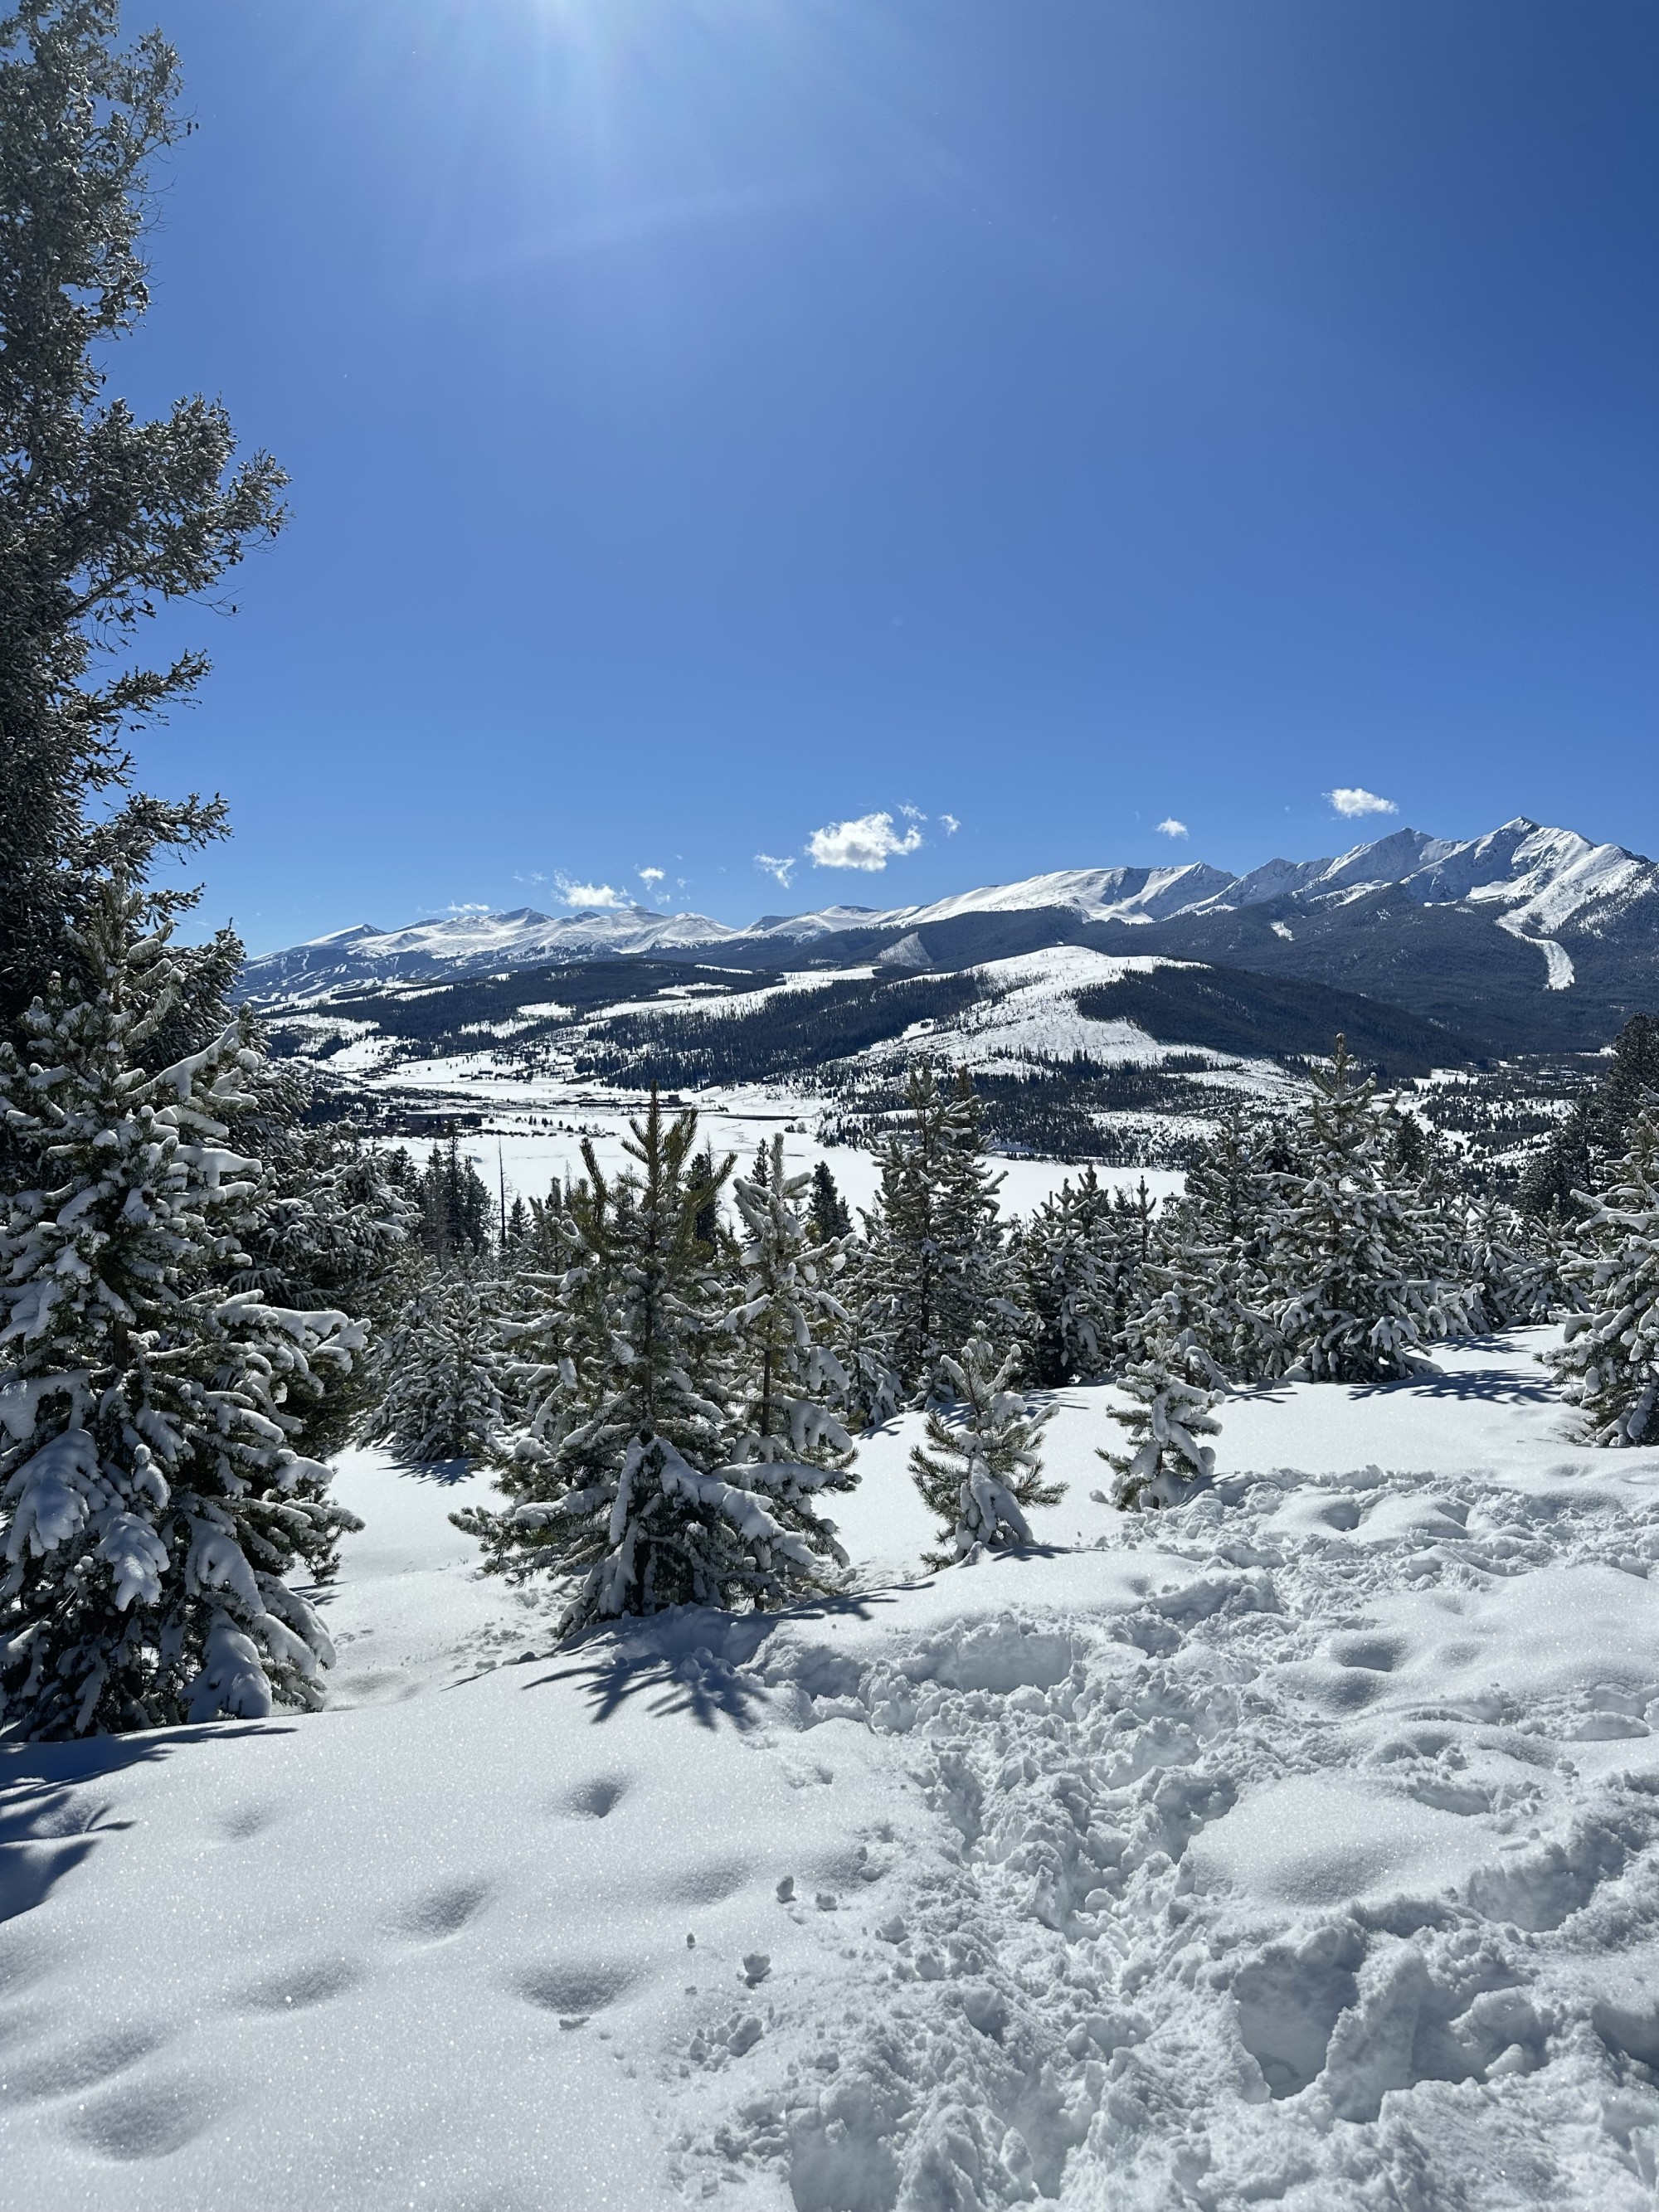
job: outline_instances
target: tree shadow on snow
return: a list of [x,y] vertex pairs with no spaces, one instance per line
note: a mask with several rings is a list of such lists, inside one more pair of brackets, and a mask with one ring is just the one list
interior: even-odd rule
[[88,1857],[101,1837],[129,1828],[133,1822],[112,1817],[112,1806],[78,1795],[82,1784],[137,1765],[155,1763],[189,1746],[235,1736],[293,1732],[290,1727],[211,1723],[124,1736],[100,1736],[62,1742],[0,1741],[0,1924],[39,1907],[64,1878]]
[[[1517,1368],[1467,1373],[1441,1370],[1387,1382],[1350,1386],[1356,1400],[1406,1393],[1431,1399],[1508,1405],[1560,1404],[1559,1388],[1541,1370],[1535,1377]],[[1462,1340],[1459,1349],[1504,1351],[1508,1349],[1500,1340]]]
[[652,1717],[668,1718],[687,1714],[700,1726],[714,1730],[721,1721],[746,1730],[761,1720],[768,1686],[750,1671],[768,1640],[781,1627],[838,1617],[868,1620],[874,1606],[895,1603],[899,1594],[877,1590],[810,1602],[774,1613],[727,1615],[703,1607],[679,1607],[619,1632],[612,1624],[590,1629],[565,1649],[574,1662],[534,1678],[526,1689],[574,1683],[589,1701],[592,1723],[601,1724],[630,1700],[645,1696]]
[[469,1480],[477,1471],[474,1463],[464,1458],[423,1462],[393,1458],[391,1463],[395,1472],[401,1477],[415,1480],[429,1482],[441,1486],[451,1487]]

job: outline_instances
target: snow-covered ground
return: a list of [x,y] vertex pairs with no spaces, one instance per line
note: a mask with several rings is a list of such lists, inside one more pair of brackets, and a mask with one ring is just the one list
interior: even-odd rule
[[855,1596],[769,1620],[690,1613],[553,1650],[546,1597],[480,1581],[447,1512],[477,1491],[349,1455],[340,1489],[366,1520],[327,1606],[340,1657],[327,1713],[65,1747],[0,1747],[0,2195],[38,2212],[429,2207],[449,2212],[612,2212],[707,2202],[767,2212],[919,2212],[1043,2201],[1115,2212],[1652,2207],[1659,2128],[1659,1452],[1586,1452],[1534,1359],[1535,1332],[1448,1352],[1442,1379],[1376,1390],[1288,1385],[1226,1406],[1218,1487],[1182,1510],[1138,1521],[1094,1502],[1111,1393],[1070,1391],[1048,1436],[1068,1496],[1040,1520],[1047,1552],[918,1579],[925,1525],[902,1471],[911,1422],[872,1440],[843,1528],[861,1569]]
[[[613,1175],[631,1165],[624,1149],[631,1122],[644,1111],[639,1097],[544,1086],[482,1089],[459,1085],[439,1095],[487,1114],[483,1131],[461,1131],[458,1144],[493,1193],[503,1185],[509,1206],[515,1195],[543,1196],[553,1182],[583,1175],[582,1138],[590,1137],[602,1174]],[[828,1163],[844,1200],[855,1209],[873,1207],[880,1181],[875,1154],[851,1146],[823,1146],[817,1133],[824,1102],[757,1085],[698,1092],[687,1099],[698,1111],[700,1133],[719,1158],[735,1153],[738,1173],[749,1173],[758,1146],[782,1131],[790,1172],[810,1172],[821,1158]],[[1004,1218],[1029,1215],[1049,1195],[1083,1171],[1077,1164],[1041,1158],[994,1159],[989,1166],[1000,1181],[997,1199]],[[1182,1189],[1185,1176],[1178,1170],[1096,1166],[1102,1185],[1132,1191],[1144,1179],[1153,1199],[1161,1200]],[[430,1149],[431,1138],[400,1137],[389,1139],[421,1158]]]

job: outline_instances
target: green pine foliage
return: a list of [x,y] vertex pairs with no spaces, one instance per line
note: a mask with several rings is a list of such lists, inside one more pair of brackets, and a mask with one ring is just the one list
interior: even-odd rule
[[22,1734],[66,1736],[318,1705],[332,1649],[318,1614],[286,1579],[292,1570],[325,1571],[340,1534],[360,1524],[328,1498],[326,1469],[295,1451],[301,1407],[361,1352],[364,1328],[342,1311],[279,1309],[228,1279],[248,1264],[241,1234],[258,1208],[261,1168],[227,1141],[260,1069],[245,1030],[235,1024],[187,1059],[152,1069],[149,1052],[177,1007],[180,975],[152,905],[115,882],[70,944],[92,987],[78,999],[56,988],[27,1015],[22,1048],[0,1048],[0,1086],[17,1173],[0,1219],[0,1713]]
[[1018,1347],[1009,1347],[1000,1361],[990,1340],[976,1336],[964,1344],[959,1358],[946,1355],[941,1363],[945,1377],[954,1388],[957,1403],[949,1408],[934,1404],[927,1412],[925,1442],[912,1448],[910,1473],[924,1501],[940,1522],[941,1547],[924,1559],[933,1570],[973,1561],[986,1552],[1028,1546],[1034,1540],[1024,1513],[1029,1508],[1058,1504],[1065,1486],[1042,1479],[1039,1438],[1054,1408],[1033,1409],[1012,1385],[1021,1364]]
[[1284,1345],[1273,1317],[1275,1234],[1286,1172],[1284,1134],[1268,1121],[1252,1121],[1236,1113],[1226,1117],[1187,1176],[1185,1191],[1164,1231],[1163,1242],[1185,1255],[1179,1263],[1196,1316],[1194,1335],[1217,1370],[1237,1381],[1266,1381],[1283,1370]]
[[1596,1200],[1580,1195],[1588,1212],[1562,1272],[1583,1299],[1584,1310],[1566,1317],[1564,1345],[1553,1357],[1566,1399],[1581,1408],[1593,1443],[1614,1447],[1659,1443],[1659,1108],[1648,1106],[1635,1117],[1629,1151],[1612,1188]]
[[1573,1295],[1559,1278],[1548,1228],[1538,1220],[1528,1221],[1495,1194],[1489,1194],[1455,1209],[1455,1271],[1467,1292],[1469,1322],[1478,1330],[1494,1330],[1538,1324],[1547,1320],[1558,1306],[1573,1304]]
[[1358,1079],[1344,1039],[1339,1036],[1332,1062],[1313,1071],[1311,1096],[1295,1131],[1302,1171],[1285,1179],[1283,1212],[1275,1226],[1274,1249],[1279,1297],[1273,1320],[1292,1364],[1285,1371],[1319,1382],[1370,1382],[1404,1377],[1432,1366],[1423,1346],[1426,1339],[1465,1329],[1468,1317],[1458,1285],[1421,1271],[1419,1233],[1412,1200],[1395,1179],[1389,1158],[1389,1130],[1375,1105],[1375,1079]]
[[383,1380],[383,1395],[364,1438],[386,1445],[398,1457],[414,1463],[484,1461],[493,1452],[504,1422],[502,1386],[504,1365],[498,1326],[479,1283],[465,1271],[434,1271],[416,1288],[374,1357]]
[[743,1351],[717,1261],[731,1239],[709,1216],[731,1167],[694,1157],[697,1116],[690,1109],[668,1121],[653,1087],[647,1115],[632,1125],[631,1170],[608,1184],[586,1146],[586,1184],[573,1194],[565,1221],[567,1267],[546,1288],[547,1309],[533,1328],[546,1385],[523,1428],[503,1453],[504,1511],[471,1510],[453,1517],[483,1542],[485,1568],[518,1579],[544,1571],[564,1579],[569,1590],[561,1634],[599,1620],[685,1603],[769,1608],[836,1585],[848,1561],[816,1506],[823,1491],[847,1488],[854,1478],[842,1466],[785,1458],[735,1461],[733,1454],[753,1432],[744,1400]]
[[434,1146],[416,1185],[421,1242],[429,1259],[441,1268],[468,1265],[489,1251],[496,1206],[490,1192],[471,1158],[460,1153],[459,1137],[453,1133],[447,1146]]
[[906,1396],[920,1404],[952,1387],[946,1359],[1001,1307],[1005,1325],[1018,1314],[996,1204],[997,1182],[984,1163],[981,1105],[965,1071],[945,1087],[925,1063],[909,1071],[905,1125],[890,1135],[880,1152],[880,1190],[865,1273],[869,1333],[884,1340],[884,1354]]
[[[118,0],[21,0],[0,23],[0,1027],[10,1027],[54,970],[68,974],[65,925],[96,908],[100,876],[116,868],[139,880],[158,851],[187,849],[224,833],[221,801],[164,801],[131,791],[131,735],[191,696],[209,664],[191,649],[159,668],[135,665],[133,646],[143,623],[164,604],[207,598],[247,549],[280,528],[282,471],[262,453],[237,464],[233,428],[220,402],[186,397],[151,422],[106,393],[112,345],[138,327],[149,303],[143,237],[154,213],[150,168],[191,127],[180,112],[177,57],[155,31],[120,48]],[[212,956],[222,987],[239,954],[228,938]],[[167,891],[164,907],[191,903],[189,891]]]
[[830,1245],[849,1238],[854,1229],[850,1210],[841,1194],[829,1164],[820,1158],[812,1170],[809,1216],[813,1237],[819,1245]]
[[1578,1194],[1601,1190],[1616,1176],[1630,1146],[1632,1129],[1638,1115],[1659,1091],[1659,1016],[1640,1013],[1632,1016],[1613,1042],[1610,1061],[1593,1091],[1572,1109],[1530,1160],[1522,1180],[1521,1208],[1528,1218],[1573,1229],[1582,1218]]
[[763,1148],[754,1176],[732,1186],[741,1226],[738,1259],[742,1300],[727,1318],[740,1348],[737,1410],[743,1428],[732,1453],[736,1462],[795,1461],[842,1468],[853,1457],[853,1446],[837,1411],[848,1396],[849,1377],[830,1346],[830,1336],[848,1320],[830,1287],[844,1261],[840,1241],[826,1244],[816,1239],[806,1201],[813,1178],[787,1174],[781,1134]]

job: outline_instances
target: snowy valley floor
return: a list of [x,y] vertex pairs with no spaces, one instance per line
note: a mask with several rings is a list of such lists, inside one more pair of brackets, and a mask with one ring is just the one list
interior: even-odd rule
[[1042,1529],[1051,1551],[911,1583],[926,1528],[902,1473],[908,1425],[874,1440],[843,1521],[864,1583],[854,1600],[764,1622],[696,1613],[551,1652],[547,1600],[481,1581],[446,1514],[468,1491],[351,1455],[340,1488],[367,1520],[328,1605],[341,1656],[327,1714],[77,1747],[0,1747],[0,2167],[6,2202],[46,2212],[429,2207],[439,2212],[582,2212],[707,2203],[764,2212],[936,2211],[1031,2202],[1130,2209],[1652,2207],[1659,2122],[1659,1454],[1577,1449],[1528,1334],[1449,1351],[1443,1380],[1374,1392],[1291,1386],[1228,1405],[1217,1490],[1180,1511],[1139,1522],[1093,1503],[1109,1392],[1066,1393],[1049,1463],[1073,1487]]

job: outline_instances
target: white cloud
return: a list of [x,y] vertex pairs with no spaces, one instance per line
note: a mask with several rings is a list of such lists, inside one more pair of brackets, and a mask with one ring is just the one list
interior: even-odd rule
[[1161,821],[1156,825],[1158,834],[1174,839],[1184,839],[1189,835],[1187,825],[1176,817],[1170,817]]
[[1371,815],[1395,815],[1400,811],[1394,802],[1358,787],[1337,787],[1325,794],[1337,814],[1351,818]]
[[951,813],[945,812],[939,815],[939,821],[947,836],[955,835],[961,826],[959,819]]
[[755,865],[775,878],[782,887],[788,888],[796,862],[793,857],[780,857],[757,853],[754,857]]
[[451,902],[447,908],[449,913],[459,917],[487,915],[495,909],[487,903]]
[[928,818],[925,814],[910,805],[901,805],[898,811],[906,818],[915,823],[921,823]]
[[815,866],[828,868],[845,868],[872,872],[883,871],[890,859],[904,856],[918,849],[924,843],[920,828],[913,826],[902,836],[896,832],[891,813],[878,811],[861,817],[832,823],[812,832],[805,850]]
[[562,901],[573,908],[589,909],[623,908],[629,903],[627,898],[609,884],[575,883],[561,871],[555,878]]
[[660,884],[665,878],[665,872],[662,868],[654,866],[640,867],[636,872],[640,880],[648,884]]

